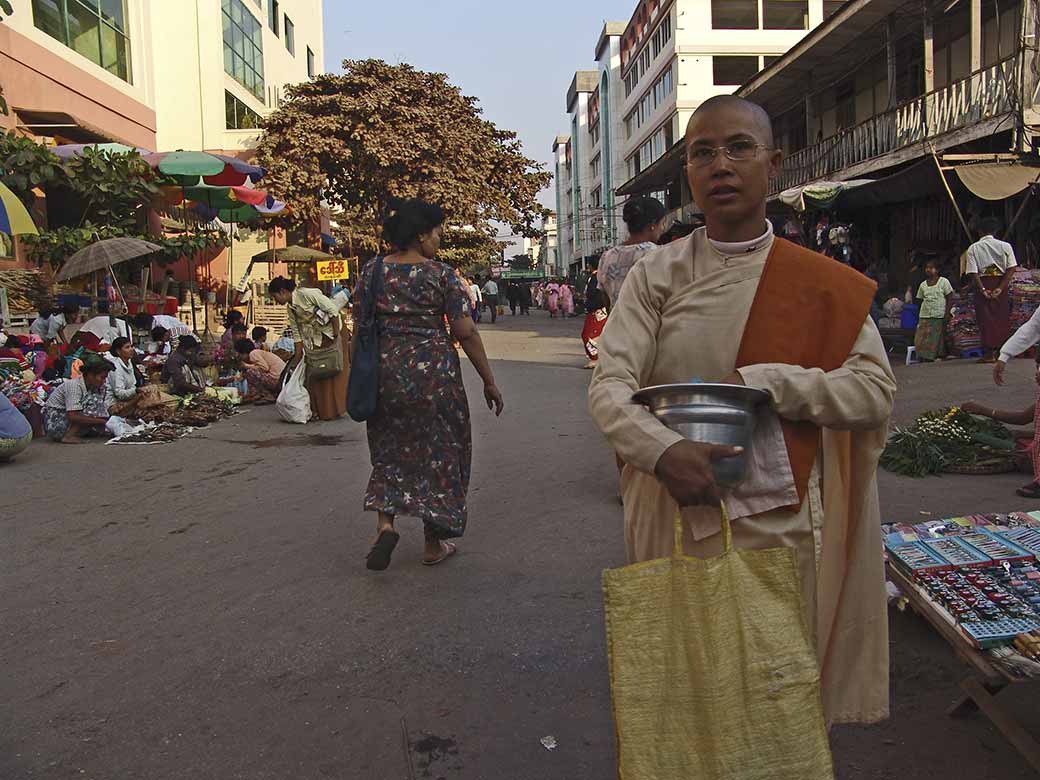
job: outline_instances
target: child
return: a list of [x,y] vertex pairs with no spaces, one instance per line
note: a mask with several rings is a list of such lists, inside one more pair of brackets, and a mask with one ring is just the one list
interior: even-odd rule
[[925,265],[926,280],[920,284],[916,297],[921,303],[918,326],[915,337],[915,346],[918,357],[923,361],[931,361],[945,357],[944,340],[945,322],[953,289],[948,279],[939,275],[938,264],[936,260],[928,260]]
[[259,326],[257,326],[252,329],[251,334],[252,340],[255,344],[255,348],[264,351],[270,351],[266,343],[268,332],[266,328]]

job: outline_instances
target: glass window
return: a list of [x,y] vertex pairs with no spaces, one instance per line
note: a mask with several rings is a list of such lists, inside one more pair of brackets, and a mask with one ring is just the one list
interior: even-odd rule
[[244,6],[241,0],[222,0],[223,22],[224,62],[225,72],[249,90],[254,96],[263,102],[265,95],[262,43],[258,33],[262,25]]
[[763,27],[766,29],[805,30],[809,29],[808,20],[808,0],[762,0]]
[[268,23],[270,28],[276,36],[279,36],[280,10],[278,0],[269,0],[268,5]]
[[315,75],[315,55],[309,46],[306,50],[307,64],[307,73],[309,78],[313,78]]
[[755,76],[759,69],[759,58],[755,56],[713,56],[713,84],[719,86],[737,86],[743,84]]
[[767,68],[771,65],[778,61],[782,57],[778,56],[763,56],[763,69]]
[[131,79],[130,46],[125,31],[125,0],[57,0],[32,0],[34,26],[128,83]]
[[295,55],[294,24],[286,14],[284,17],[284,35],[285,45],[290,54]]
[[225,90],[226,129],[259,129],[262,117],[229,92]]
[[712,0],[711,5],[713,29],[758,29],[759,25],[758,14],[758,0]]

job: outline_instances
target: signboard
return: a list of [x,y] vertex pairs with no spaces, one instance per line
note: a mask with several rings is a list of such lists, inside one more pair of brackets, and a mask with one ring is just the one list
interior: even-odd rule
[[348,260],[337,258],[330,260],[317,262],[316,267],[318,280],[323,281],[345,279],[350,278]]
[[544,271],[534,269],[522,270],[517,270],[509,269],[502,272],[502,278],[508,280],[539,280],[545,278]]

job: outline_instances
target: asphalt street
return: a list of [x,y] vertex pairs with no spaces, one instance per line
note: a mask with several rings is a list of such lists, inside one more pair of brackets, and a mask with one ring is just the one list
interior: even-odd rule
[[[481,326],[507,406],[499,420],[482,406],[479,381],[469,365],[463,367],[473,410],[474,457],[469,526],[458,556],[438,568],[421,567],[422,526],[403,518],[402,540],[389,571],[375,575],[363,567],[376,519],[360,510],[370,466],[364,427],[348,420],[295,427],[279,421],[272,406],[253,409],[173,444],[149,446],[60,446],[40,441],[0,472],[0,778],[286,780],[290,778],[569,780],[616,777],[600,583],[601,571],[625,563],[613,457],[587,416],[580,320],[554,321],[539,312]],[[967,671],[918,617],[892,611],[892,719],[874,727],[837,727],[832,737],[839,778],[1027,778],[1035,775],[983,717],[953,720],[944,715]],[[1013,495],[1025,476],[910,479],[881,475],[882,505],[887,520],[1040,507]],[[960,361],[899,368],[898,423],[927,408],[974,398],[1019,409],[1033,398],[1029,363],[1014,365],[1006,389],[993,389],[986,366]],[[1003,694],[1022,717],[1034,713],[1028,690]],[[551,735],[558,747],[549,751],[540,740]]]

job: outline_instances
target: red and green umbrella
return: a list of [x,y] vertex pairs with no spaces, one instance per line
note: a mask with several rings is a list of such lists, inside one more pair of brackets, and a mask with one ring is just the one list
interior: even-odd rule
[[255,183],[265,175],[266,169],[231,156],[194,151],[177,151],[143,155],[146,162],[160,172],[173,177],[182,185],[193,186],[202,183],[217,186],[242,186],[248,181]]

